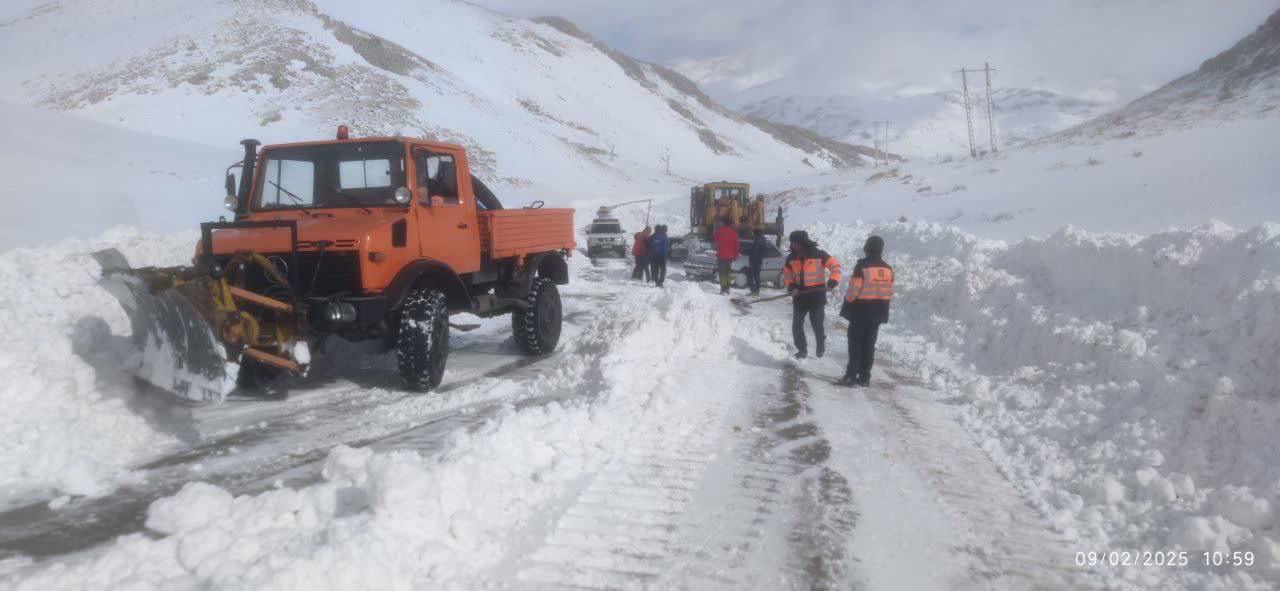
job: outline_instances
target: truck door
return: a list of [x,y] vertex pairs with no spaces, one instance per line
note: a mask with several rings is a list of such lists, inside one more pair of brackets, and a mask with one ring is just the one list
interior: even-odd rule
[[464,155],[446,150],[433,150],[416,146],[412,153],[415,211],[417,221],[420,256],[447,263],[458,274],[474,272],[480,269],[480,242],[475,200]]

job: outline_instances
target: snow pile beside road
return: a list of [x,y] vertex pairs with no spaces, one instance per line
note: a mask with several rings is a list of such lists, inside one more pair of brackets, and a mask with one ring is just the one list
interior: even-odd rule
[[[1013,244],[983,242],[954,229],[926,224],[815,226],[810,232],[826,250],[851,267],[867,234],[878,233],[888,241],[887,258],[898,270],[899,292],[884,346],[903,364],[966,404],[966,419],[986,448],[1062,530],[1102,549],[1157,550],[1179,547],[1193,551],[1252,551],[1273,576],[1280,573],[1280,446],[1275,437],[1280,425],[1280,225],[1266,224],[1242,232],[1215,222],[1202,227],[1138,237],[1089,234],[1066,228],[1044,239],[1029,239]],[[1163,576],[1132,568],[1123,576]]]
[[[458,431],[437,455],[404,450],[381,453],[342,446],[333,449],[324,464],[321,483],[297,490],[283,489],[237,497],[211,484],[190,483],[174,496],[154,502],[146,526],[161,537],[133,534],[89,555],[39,565],[0,582],[23,589],[100,587],[169,588],[192,586],[319,589],[439,587],[485,576],[523,536],[538,537],[538,526],[522,520],[567,493],[627,446],[634,435],[674,428],[703,414],[689,408],[719,391],[711,386],[733,378],[688,368],[715,365],[728,356],[733,327],[727,309],[693,285],[674,284],[666,290],[638,290],[611,302],[554,367],[526,387],[547,403],[532,399],[508,407],[474,431]],[[683,374],[704,374],[707,380],[690,391],[669,376]],[[467,386],[478,393],[494,388],[494,379]]]
[[112,366],[119,362],[109,354],[111,335],[129,335],[129,323],[117,301],[96,283],[101,270],[87,253],[110,246],[119,247],[135,265],[179,264],[191,252],[194,236],[160,238],[117,229],[94,241],[68,241],[54,247],[35,250],[17,249],[0,254],[0,310],[0,332],[6,335],[6,345],[0,352],[0,396],[9,410],[0,415],[0,506],[18,503],[33,495],[55,490],[70,495],[100,495],[129,479],[127,466],[173,439],[149,424],[132,383]]

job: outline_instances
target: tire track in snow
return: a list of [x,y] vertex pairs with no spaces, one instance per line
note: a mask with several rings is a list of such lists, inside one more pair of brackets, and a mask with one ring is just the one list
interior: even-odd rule
[[[478,401],[462,399],[414,416],[385,417],[383,411],[394,404],[415,404],[417,397],[407,392],[346,388],[320,394],[325,398],[319,405],[310,399],[317,393],[312,391],[294,404],[289,401],[231,403],[224,407],[201,409],[219,416],[253,414],[261,406],[270,414],[241,429],[151,460],[137,468],[145,480],[100,498],[80,500],[58,510],[50,509],[47,501],[31,503],[0,513],[0,554],[44,558],[87,549],[125,534],[143,531],[148,508],[154,500],[177,493],[188,481],[202,480],[239,494],[262,492],[279,483],[294,486],[312,483],[319,477],[312,467],[326,457],[331,447],[341,442],[351,446],[399,446],[430,452],[457,429],[481,423],[511,400],[509,396],[488,397]],[[437,396],[495,378],[532,379],[538,375],[536,367],[562,359],[569,352],[561,351],[549,356],[521,358],[476,372],[442,386],[428,396]],[[544,404],[573,395],[572,391],[517,400],[516,407]],[[257,454],[251,460],[239,461],[234,458],[243,453]],[[294,415],[287,411],[291,407],[303,409]],[[598,357],[606,351],[586,351]],[[609,301],[608,293],[597,300]]]
[[[576,491],[543,540],[518,559],[513,577],[522,584],[539,588],[608,589],[645,587],[726,588],[759,587],[764,579],[777,581],[779,585],[818,588],[846,588],[853,566],[844,543],[857,518],[847,480],[827,464],[830,446],[814,424],[807,404],[808,388],[790,366],[783,366],[780,384],[727,393],[729,399],[700,408],[697,420],[683,422],[680,428],[646,429],[625,451]],[[733,367],[762,375],[762,380],[779,379],[776,372]]]
[[921,403],[912,395],[925,385],[893,368],[885,370],[893,382],[876,382],[866,392],[868,399],[898,426],[897,437],[956,522],[964,525],[967,540],[956,545],[956,551],[972,558],[968,584],[980,587],[1018,589],[1025,588],[1080,589],[1101,587],[1092,573],[1076,567],[1073,561],[1075,550],[1065,538],[1053,531],[1048,522],[1032,508],[958,422],[946,414],[946,407],[935,403]]

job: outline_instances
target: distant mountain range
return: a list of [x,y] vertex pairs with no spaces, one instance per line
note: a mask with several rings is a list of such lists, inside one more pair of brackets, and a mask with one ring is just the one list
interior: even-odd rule
[[598,195],[603,191],[638,193],[687,186],[690,180],[764,176],[861,165],[870,148],[846,145],[803,130],[744,117],[712,100],[687,78],[667,68],[635,60],[599,42],[562,18],[516,19],[466,3],[447,0],[380,0],[358,3],[335,0],[215,0],[195,4],[150,0],[128,2],[15,0],[0,8],[0,49],[7,66],[0,74],[0,100],[55,110],[143,133],[226,148],[234,159],[239,138],[254,137],[270,142],[328,138],[338,124],[348,124],[356,135],[408,134],[466,144],[478,173],[501,189],[556,197]]
[[[871,99],[849,96],[775,96],[749,102],[739,108],[747,115],[798,126],[838,140],[878,146],[876,122],[889,121],[889,150],[913,156],[930,156],[968,151],[968,138],[961,91],[941,91],[897,96],[889,99]],[[1070,97],[1043,90],[1001,88],[993,91],[992,102],[997,132],[997,145],[1014,145],[1045,136],[1085,121],[1105,110],[1105,103]],[[988,149],[989,138],[985,91],[970,91],[970,103],[973,115],[975,137],[981,149]]]

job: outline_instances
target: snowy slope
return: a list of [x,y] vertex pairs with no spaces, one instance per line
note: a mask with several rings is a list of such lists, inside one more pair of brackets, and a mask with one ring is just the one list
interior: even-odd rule
[[1135,135],[1155,135],[1171,130],[1186,129],[1202,125],[1206,122],[1274,118],[1280,113],[1280,10],[1277,10],[1255,31],[1225,51],[1207,60],[1195,71],[1185,75],[1117,110],[1063,132],[1046,141],[1061,142],[1094,142],[1111,137],[1123,138]]
[[[879,146],[883,140],[875,137],[877,121],[890,121],[889,151],[910,156],[927,157],[968,152],[968,139],[961,92],[956,90],[900,94],[880,99],[847,95],[831,96],[772,95],[745,101],[739,108],[744,113],[771,121],[804,127],[825,136],[847,142]],[[1062,95],[1046,90],[1011,88],[995,88],[992,97],[999,147],[1011,147],[1050,135],[1096,116],[1106,107],[1105,103]],[[985,91],[975,84],[970,94],[975,126],[975,136],[982,151],[989,149]]]
[[1081,144],[1047,145],[1011,150],[997,158],[914,160],[889,167],[779,179],[758,184],[758,189],[778,196],[787,206],[792,225],[824,221],[886,221],[901,218],[947,223],[983,237],[1016,240],[1029,235],[1047,235],[1066,225],[1101,232],[1150,233],[1169,228],[1200,225],[1214,218],[1242,228],[1261,220],[1280,220],[1280,179],[1270,164],[1280,158],[1280,117],[1261,120],[1238,120],[1155,136],[1112,139],[1095,145]]
[[0,102],[0,125],[19,140],[3,149],[8,190],[0,200],[7,208],[0,239],[0,250],[53,242],[66,237],[93,237],[114,226],[124,226],[156,232],[168,232],[180,228],[194,228],[196,222],[212,220],[226,211],[221,207],[223,168],[236,157],[230,151],[200,144],[151,135],[28,106]]
[[[749,172],[770,174],[859,163],[830,151],[796,143],[757,127],[713,103],[684,77],[609,50],[561,20],[530,21],[513,19],[461,2],[388,0],[371,5],[331,1],[224,0],[192,6],[163,2],[83,1],[43,4],[28,1],[5,5],[0,50],[7,56],[0,99],[64,111],[141,132],[225,148],[233,160],[236,140],[252,136],[268,142],[330,136],[337,123],[349,123],[357,134],[409,134],[467,143],[477,169],[511,196],[544,198],[681,186],[690,178],[728,177]],[[660,159],[670,153],[671,173]]]
[[[796,222],[910,219],[942,222],[984,237],[1014,240],[1031,235],[1049,235],[1066,224],[1092,231],[1148,234],[1173,227],[1192,227],[1217,219],[1237,227],[1280,219],[1280,180],[1272,164],[1280,158],[1280,109],[1275,108],[1280,70],[1280,15],[1277,11],[1258,30],[1195,71],[1122,108],[1048,138],[977,159],[950,156],[909,162],[873,171],[833,171],[763,183],[760,189],[776,193],[792,207],[791,216]],[[1216,94],[1221,87],[1232,89],[1226,100]]]

